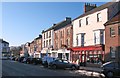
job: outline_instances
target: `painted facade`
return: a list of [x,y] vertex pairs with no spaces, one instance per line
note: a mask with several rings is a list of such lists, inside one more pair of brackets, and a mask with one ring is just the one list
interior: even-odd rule
[[[105,33],[104,29],[105,31],[104,23],[105,23],[112,17],[116,14],[118,10],[116,8],[118,7],[118,3],[116,2],[110,2],[105,4],[104,4],[98,7],[92,9],[86,12],[73,20],[72,25],[73,23],[73,43],[72,54],[73,52],[72,57],[72,61],[77,61],[75,60],[79,59],[81,63],[85,63],[87,62],[94,63],[98,64],[103,62],[105,60],[104,56],[105,52],[104,50],[105,40]],[[96,5],[93,4],[87,4],[87,6],[92,7]],[[114,10],[114,12],[111,11]]]

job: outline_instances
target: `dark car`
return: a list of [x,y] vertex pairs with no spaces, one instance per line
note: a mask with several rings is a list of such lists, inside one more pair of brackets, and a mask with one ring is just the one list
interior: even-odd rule
[[114,62],[113,61],[105,63],[100,67],[102,68],[102,72],[106,77],[111,78],[119,76],[120,78],[120,64],[118,62]]
[[10,59],[14,61],[15,61],[15,57],[14,57],[12,58]]
[[42,59],[40,58],[27,58],[25,62],[25,63],[29,64],[33,64],[37,65],[38,64],[42,64]]
[[19,61],[20,57],[15,57],[15,61]]
[[49,67],[56,69],[57,68],[63,68],[63,69],[67,68],[71,68],[72,70],[79,69],[79,65],[71,63],[66,60],[56,59],[58,60],[54,60],[54,61],[49,63]]
[[26,57],[21,57],[17,60],[20,62],[23,62],[25,58]]
[[33,64],[32,63],[33,58],[27,58],[25,63],[29,64]]
[[33,64],[37,65],[38,64],[42,64],[42,59],[40,58],[33,58],[31,62]]

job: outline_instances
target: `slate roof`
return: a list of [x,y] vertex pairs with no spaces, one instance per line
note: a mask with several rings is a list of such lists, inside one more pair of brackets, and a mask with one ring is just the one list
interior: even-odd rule
[[2,40],[2,44],[3,43],[9,44],[7,41]]
[[[104,24],[105,26],[117,23],[120,23],[120,11],[114,16],[112,17],[114,18],[112,18]],[[119,9],[120,9],[120,8],[119,7]]]
[[73,18],[73,22],[75,20],[83,17],[96,12],[104,9],[115,3],[116,2],[109,2],[105,4],[104,4],[93,9],[81,15],[74,19]]
[[44,31],[41,32],[43,33],[53,29],[56,30],[57,30],[64,27],[69,24],[71,23],[71,19],[70,21],[64,20],[60,22],[55,25],[54,25],[48,29]]

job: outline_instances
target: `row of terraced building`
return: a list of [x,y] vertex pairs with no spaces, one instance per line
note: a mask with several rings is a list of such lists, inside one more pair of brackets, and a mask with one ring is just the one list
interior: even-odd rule
[[69,18],[71,17],[66,17],[65,20],[62,21],[56,24],[54,24],[49,28],[45,30],[42,31],[42,35],[38,35],[40,36],[36,38],[31,42],[27,42],[24,46],[23,44],[23,50],[21,51],[21,55],[25,54],[25,52],[28,52],[31,57],[38,57],[40,58],[46,55],[49,56],[64,59],[66,59],[72,62],[76,62],[78,60],[82,63],[96,64],[101,64],[102,62],[106,62],[112,60],[120,61],[118,60],[120,57],[120,18],[120,2],[109,2],[107,3],[97,7],[96,4],[93,4],[85,3],[84,8],[84,13],[74,19]]

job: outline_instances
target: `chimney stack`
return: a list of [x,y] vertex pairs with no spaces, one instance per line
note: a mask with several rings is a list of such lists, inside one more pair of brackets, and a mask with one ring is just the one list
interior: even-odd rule
[[84,13],[85,13],[97,7],[96,4],[85,3],[84,8]]
[[56,24],[53,24],[54,27]]
[[66,20],[67,21],[71,21],[71,18],[70,17],[66,17],[65,21]]

